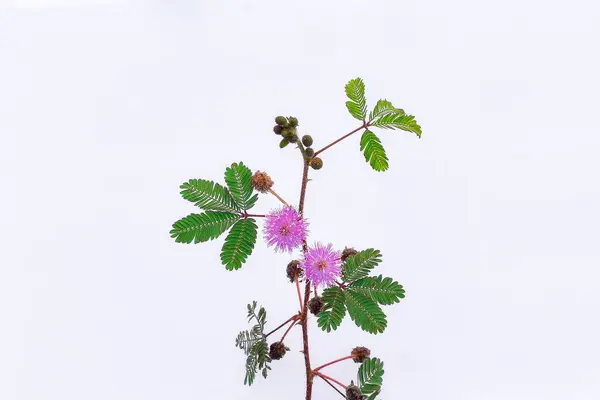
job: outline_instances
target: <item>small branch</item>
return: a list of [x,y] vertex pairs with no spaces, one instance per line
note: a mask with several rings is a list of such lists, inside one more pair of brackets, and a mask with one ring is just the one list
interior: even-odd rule
[[300,308],[301,311],[303,308],[303,304],[302,300],[301,291],[298,278],[298,276],[296,273],[295,278],[295,282],[297,290],[298,297]]
[[337,359],[322,365],[314,369],[313,372],[316,372],[321,369],[330,365],[352,358],[352,355]]
[[315,152],[313,157],[315,157],[329,148],[345,139],[355,133],[361,130],[362,129],[367,129],[369,125],[370,121],[369,122],[365,121],[363,121],[363,125],[343,136],[326,146],[319,150]]
[[251,217],[264,218],[268,216],[264,214],[251,214],[246,212],[248,211],[243,211],[245,212],[241,213],[241,216],[245,219],[249,217]]
[[273,333],[277,331],[283,327],[290,322],[298,319],[298,315],[294,315],[280,325],[276,328],[270,332],[265,335],[265,337],[267,337]]
[[346,397],[344,393],[343,393],[338,389],[330,382],[326,379],[322,378],[324,377],[319,376],[320,378],[337,392],[345,399],[346,399]]
[[269,192],[272,194],[285,205],[289,207],[289,204],[280,196],[274,191],[271,189],[269,189]]
[[322,372],[313,371],[314,374],[321,377],[322,378],[330,381],[335,383],[339,385],[345,389],[348,388],[344,384],[340,382],[333,378],[321,373]]
[[314,296],[317,297],[318,297],[317,286],[315,285],[313,285],[314,291]]
[[284,342],[283,341],[291,329],[291,328],[295,326],[297,321],[294,321],[287,329],[284,334],[280,340],[280,342]]

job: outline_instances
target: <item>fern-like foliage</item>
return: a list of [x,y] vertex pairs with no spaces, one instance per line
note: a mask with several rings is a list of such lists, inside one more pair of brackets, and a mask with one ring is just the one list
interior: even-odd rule
[[215,239],[219,236],[240,219],[240,215],[226,212],[208,211],[202,214],[191,214],[179,220],[173,224],[173,228],[170,232],[172,238],[175,238],[175,241],[181,243],[197,243]]
[[391,113],[385,114],[381,116],[370,124],[374,126],[385,129],[399,129],[415,133],[419,137],[421,137],[422,131],[420,126],[417,122],[414,116],[410,115],[406,115],[403,110],[401,113]]
[[371,270],[381,262],[381,255],[380,251],[372,248],[369,248],[347,258],[343,266],[342,280],[349,283],[367,276]]
[[361,138],[360,144],[360,148],[364,155],[366,160],[374,170],[379,172],[386,171],[389,167],[388,159],[384,148],[381,143],[380,139],[370,130],[365,130]]
[[256,321],[255,325],[249,330],[243,331],[239,333],[236,339],[236,347],[242,349],[247,357],[245,365],[246,369],[244,384],[251,385],[254,383],[256,375],[260,370],[263,377],[267,379],[268,371],[271,369],[269,365],[271,359],[269,356],[269,348],[264,331],[266,323],[267,314],[265,309],[261,306],[258,312],[256,311],[257,303],[255,300],[251,305],[248,303],[248,322]]
[[207,211],[221,211],[235,213],[240,211],[240,207],[235,203],[234,199],[227,189],[219,184],[214,182],[202,179],[191,179],[180,186],[182,198],[192,202],[197,206]]
[[344,292],[338,286],[333,286],[324,290],[321,297],[324,303],[322,310],[318,315],[317,325],[324,331],[328,332],[335,330],[339,327],[346,313]]
[[222,248],[221,257],[222,264],[226,267],[227,270],[236,270],[240,268],[247,258],[252,253],[257,237],[257,226],[255,220],[251,218],[248,218],[237,221],[233,226],[225,240],[224,244]]
[[355,118],[362,121],[366,118],[367,108],[365,93],[365,86],[363,80],[360,78],[355,78],[357,79],[350,80],[345,87],[345,91],[347,96],[350,100],[345,103],[351,115]]
[[382,333],[387,326],[386,316],[383,312],[378,304],[370,298],[356,292],[346,290],[344,291],[346,304],[351,319],[362,329],[373,334]]
[[373,121],[385,115],[393,114],[398,115],[403,115],[405,114],[404,110],[396,108],[392,105],[392,103],[385,99],[380,99],[376,104],[373,110],[369,114],[369,121]]
[[385,305],[390,305],[399,302],[401,298],[405,297],[403,286],[389,277],[384,278],[380,275],[376,277],[367,277],[359,279],[348,286],[347,290],[358,293],[370,298],[380,304]]
[[253,195],[252,176],[251,170],[241,162],[239,163],[234,163],[226,169],[225,176],[225,181],[233,198],[241,210],[249,210],[254,206],[258,197],[257,193]]
[[370,396],[366,399],[375,399],[375,396],[380,392],[383,383],[384,363],[378,358],[369,358],[362,363],[358,371],[358,382],[363,396]]

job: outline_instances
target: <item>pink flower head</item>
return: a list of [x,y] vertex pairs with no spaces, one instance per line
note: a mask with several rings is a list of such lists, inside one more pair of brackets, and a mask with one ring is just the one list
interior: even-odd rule
[[267,215],[264,230],[265,240],[268,246],[275,246],[275,250],[291,252],[296,248],[302,245],[306,239],[308,223],[292,206],[287,206],[280,209],[273,211]]
[[303,262],[301,266],[305,272],[306,278],[313,282],[315,286],[320,285],[331,286],[335,281],[341,275],[342,269],[341,253],[334,250],[332,244],[325,245],[317,243],[305,253]]

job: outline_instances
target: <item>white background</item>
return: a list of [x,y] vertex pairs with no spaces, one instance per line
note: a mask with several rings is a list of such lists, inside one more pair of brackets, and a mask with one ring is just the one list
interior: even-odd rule
[[[424,130],[422,140],[407,132],[380,132],[392,163],[388,173],[372,172],[360,153],[356,136],[324,153],[324,169],[314,172],[308,189],[306,213],[311,222],[311,239],[331,242],[336,246],[379,247],[385,260],[377,272],[397,278],[408,290],[405,302],[385,309],[390,323],[384,335],[369,336],[347,320],[334,335],[324,335],[310,322],[312,357],[315,365],[346,354],[355,345],[368,345],[386,364],[383,399],[544,399],[600,399],[599,191],[599,8],[593,1],[263,1],[79,1],[76,7],[58,7],[74,1],[12,1],[0,8],[0,398],[4,400],[78,400],[303,398],[304,373],[297,330],[289,335],[290,354],[276,364],[270,378],[249,388],[242,385],[244,356],[233,344],[238,331],[245,328],[245,305],[253,299],[266,306],[273,326],[295,312],[296,294],[283,275],[289,256],[275,254],[260,241],[248,263],[238,272],[226,272],[219,262],[221,240],[196,246],[175,244],[168,234],[172,223],[195,209],[178,195],[178,185],[191,177],[221,180],[225,167],[236,160],[270,173],[283,197],[297,201],[302,167],[295,150],[278,150],[272,118],[279,114],[299,116],[302,133],[312,133],[318,148],[358,126],[345,109],[343,87],[352,77],[363,77],[371,104],[383,96],[417,117]],[[355,375],[354,363],[330,367],[330,374],[347,382]],[[316,381],[315,400],[340,398],[328,386]],[[263,196],[255,210],[260,213],[277,206],[277,200]]]

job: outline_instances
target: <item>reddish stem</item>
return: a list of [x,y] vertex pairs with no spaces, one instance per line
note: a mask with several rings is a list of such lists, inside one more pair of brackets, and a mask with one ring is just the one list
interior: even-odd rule
[[291,329],[292,327],[296,325],[297,321],[294,321],[287,329],[284,334],[280,340],[280,342],[284,342],[283,341]]
[[345,357],[337,359],[322,365],[314,369],[313,372],[316,372],[321,369],[327,366],[352,358],[352,355],[350,355]]
[[322,378],[330,381],[335,383],[339,385],[345,389],[347,388],[347,386],[337,380],[322,373],[317,371],[313,371],[314,374],[321,377]]
[[295,276],[295,282],[297,290],[298,298],[301,311],[303,309],[303,305],[301,293],[298,277],[297,273]]
[[363,125],[362,125],[354,130],[343,136],[326,146],[319,150],[314,153],[313,157],[315,157],[329,148],[345,139],[355,133],[361,130],[362,129],[367,129],[369,125],[370,122],[364,121],[363,120]]
[[284,204],[284,205],[289,206],[289,204],[280,196],[274,191],[271,189],[269,189],[269,192],[272,194]]
[[298,319],[298,315],[295,315],[291,317],[276,328],[270,332],[265,335],[265,337],[267,337],[273,333],[280,329],[287,324],[292,321],[294,321]]

